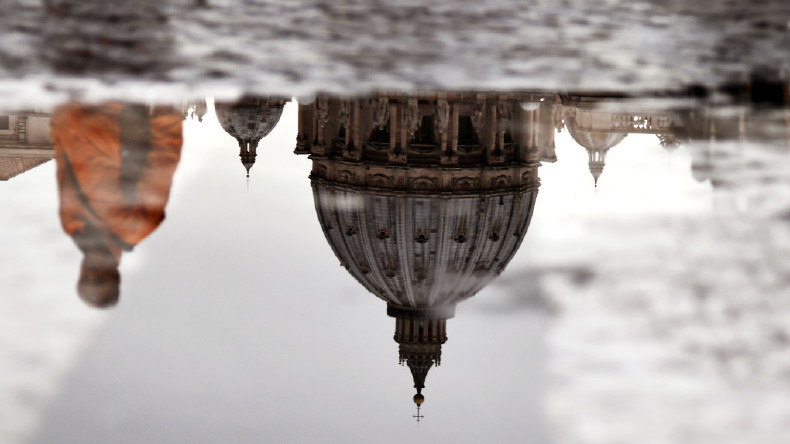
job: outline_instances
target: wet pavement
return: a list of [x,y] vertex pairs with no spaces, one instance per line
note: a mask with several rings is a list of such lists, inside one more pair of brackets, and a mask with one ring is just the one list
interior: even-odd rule
[[406,2],[137,2],[134,8],[90,2],[14,0],[14,14],[0,17],[0,89],[6,99],[0,107],[0,240],[0,408],[0,441],[9,443],[266,442],[428,441],[565,443],[780,443],[790,431],[790,89],[787,75],[789,10],[782,1],[750,6],[736,2],[690,5],[678,2],[580,3],[457,2],[427,7]]
[[[0,19],[5,36],[0,46],[0,86],[7,101],[14,100],[21,89],[42,95],[75,90],[97,95],[134,99],[136,80],[165,85],[158,94],[189,95],[189,89],[233,95],[240,89],[265,94],[311,95],[319,91],[355,93],[379,89],[509,89],[518,88],[634,90],[680,88],[692,85],[714,86],[730,82],[744,82],[755,75],[779,78],[787,75],[790,43],[788,31],[790,7],[783,1],[753,3],[739,2],[586,2],[450,1],[428,7],[419,2],[345,2],[341,5],[320,1],[277,2],[265,1],[144,1],[129,10],[97,1],[46,0],[43,4],[33,0],[8,0],[8,9],[16,11]],[[96,77],[114,83],[109,92]],[[66,77],[52,77],[54,71]]]

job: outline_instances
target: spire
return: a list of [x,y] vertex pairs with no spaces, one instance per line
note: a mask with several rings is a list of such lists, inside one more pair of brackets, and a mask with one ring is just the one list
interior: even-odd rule
[[605,160],[608,149],[609,150],[608,146],[602,149],[597,147],[585,147],[588,153],[589,159],[588,165],[591,173],[594,179],[595,186],[597,189],[597,184],[599,179],[602,174],[605,164]]
[[237,139],[239,143],[240,151],[239,157],[240,157],[242,165],[246,168],[246,177],[249,178],[250,170],[254,164],[257,156],[256,149],[257,151],[258,140],[253,139],[249,140]]
[[400,349],[399,364],[406,364],[409,368],[412,374],[414,383],[414,387],[419,395],[425,386],[425,380],[430,369],[435,364],[440,366],[441,356],[441,343],[433,344],[401,344]]
[[600,161],[590,161],[589,166],[590,171],[594,179],[594,184],[597,189],[597,184],[599,179],[602,174],[605,164],[602,158]]
[[424,397],[421,392],[425,387],[425,381],[430,368],[434,365],[439,366],[441,362],[441,346],[447,340],[446,331],[446,319],[410,317],[404,315],[396,317],[396,331],[394,337],[395,341],[399,343],[399,364],[408,366],[412,375],[416,392],[413,398],[418,407],[423,403]]

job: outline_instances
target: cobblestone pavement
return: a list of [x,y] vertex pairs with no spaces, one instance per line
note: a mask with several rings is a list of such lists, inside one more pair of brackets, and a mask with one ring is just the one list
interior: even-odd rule
[[125,82],[144,81],[187,88],[307,94],[317,91],[356,92],[373,88],[506,88],[657,89],[692,84],[712,85],[745,80],[755,72],[786,77],[790,58],[790,4],[780,0],[756,4],[737,1],[718,2],[569,0],[560,2],[536,0],[446,1],[429,6],[413,0],[394,0],[330,2],[324,0],[262,1],[197,0],[143,1],[128,9],[95,0],[77,2],[70,0],[6,0],[7,10],[15,11],[0,18],[4,37],[0,42],[0,88],[4,92],[23,89],[91,91],[96,82],[74,82],[69,76]]

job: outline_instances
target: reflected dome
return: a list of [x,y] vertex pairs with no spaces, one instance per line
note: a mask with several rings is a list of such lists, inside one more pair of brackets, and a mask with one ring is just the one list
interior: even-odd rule
[[[597,126],[599,120],[610,117],[608,114],[598,113],[594,111],[577,109],[577,112],[573,114],[566,119],[566,126],[570,135],[578,144],[586,149],[589,157],[588,164],[596,186],[605,166],[605,160],[607,151],[621,142],[627,135],[627,133],[602,130],[581,129],[581,127],[588,126]],[[586,125],[579,124],[578,119],[585,121]]]
[[587,131],[578,129],[574,119],[568,119],[567,128],[573,140],[583,147],[589,150],[594,150],[601,151],[608,150],[621,142],[627,135],[626,133],[617,133],[597,131]]
[[313,180],[313,190],[320,223],[333,250],[343,266],[369,291],[389,304],[390,309],[425,310],[452,314],[452,306],[474,295],[502,271],[517,250],[526,230],[534,203],[534,191],[508,191],[477,195],[443,196],[355,189],[321,180]]
[[[394,340],[399,344],[399,364],[409,366],[417,393],[420,397],[430,367],[441,364],[441,346],[447,341],[446,320],[454,316],[456,304],[473,296],[502,272],[521,244],[531,218],[537,192],[536,167],[513,166],[496,170],[498,174],[508,170],[519,179],[490,190],[459,189],[444,192],[408,191],[381,187],[383,183],[410,183],[406,176],[413,175],[427,181],[433,173],[451,188],[454,182],[448,179],[459,169],[424,168],[396,169],[385,182],[380,177],[372,182],[371,187],[355,186],[352,170],[377,171],[373,165],[353,165],[326,159],[314,159],[312,181],[316,209],[322,229],[335,255],[354,278],[374,295],[387,302],[387,314],[397,319]],[[490,170],[485,167],[463,171],[469,176],[455,182],[456,186],[471,187],[470,183],[483,183]],[[425,398],[415,397],[418,407]]]
[[385,93],[362,99],[317,98],[311,105],[300,105],[296,153],[309,154],[312,162],[311,180],[318,219],[328,242],[343,267],[370,292],[387,303],[387,313],[396,319],[394,340],[399,344],[399,363],[409,367],[417,394],[412,398],[418,407],[425,401],[422,392],[429,369],[441,364],[442,345],[447,341],[446,321],[454,316],[456,304],[476,294],[504,270],[523,240],[534,208],[538,185],[539,153],[553,148],[553,105],[542,97],[524,93],[510,96],[480,93],[423,93],[411,95]]
[[260,140],[268,135],[279,122],[286,100],[281,98],[245,97],[236,102],[226,103],[219,102],[215,104],[215,111],[220,124],[226,132],[237,140],[240,148],[240,157],[249,178],[249,171],[255,162],[257,146]]

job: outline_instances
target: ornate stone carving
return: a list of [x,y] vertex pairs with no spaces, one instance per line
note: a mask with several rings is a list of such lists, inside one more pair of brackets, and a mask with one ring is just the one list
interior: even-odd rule
[[393,178],[385,174],[377,173],[379,174],[368,174],[366,181],[369,186],[385,188],[392,187],[393,185]]
[[671,150],[676,148],[680,145],[680,141],[676,137],[675,135],[671,134],[658,134],[657,136],[662,147]]
[[497,187],[501,187],[508,186],[512,184],[512,179],[510,176],[504,175],[500,175],[491,179],[491,185]]
[[418,130],[421,123],[421,116],[419,112],[418,102],[417,99],[409,99],[407,102],[405,112],[405,127],[409,138],[413,137],[416,131]]
[[479,139],[481,139],[483,129],[485,124],[485,120],[486,116],[484,104],[478,104],[475,108],[470,117],[471,122],[474,129]]
[[437,131],[441,134],[446,133],[448,129],[449,119],[449,103],[445,100],[438,100],[436,106],[436,113]]
[[373,124],[377,129],[382,130],[386,127],[389,121],[389,103],[388,99],[384,98],[377,98],[379,99],[374,99],[373,104],[374,107],[373,112]]
[[384,275],[389,278],[394,278],[397,274],[397,268],[395,264],[394,264],[390,261],[386,261],[383,266]]
[[357,177],[357,176],[354,172],[347,170],[340,170],[337,175],[337,180],[342,183],[352,183],[356,181]]
[[510,131],[511,113],[511,108],[509,102],[498,102],[497,105],[497,116],[498,132],[505,132]]
[[350,116],[350,100],[345,99],[340,101],[340,109],[338,115],[338,119],[339,125],[347,129],[349,128]]
[[432,190],[437,187],[438,179],[434,178],[422,176],[421,177],[411,178],[409,181],[411,188],[417,190]]
[[480,261],[475,264],[475,265],[474,269],[475,273],[484,273],[489,271],[492,267],[484,261]]
[[452,184],[453,188],[464,189],[471,189],[476,188],[480,186],[480,179],[476,177],[460,177],[452,180]]
[[566,109],[563,105],[557,104],[553,110],[553,121],[555,125],[556,132],[561,132],[564,126],[567,113]]
[[328,121],[329,105],[329,99],[325,96],[319,96],[316,100],[316,117],[319,128],[324,128],[324,127]]

